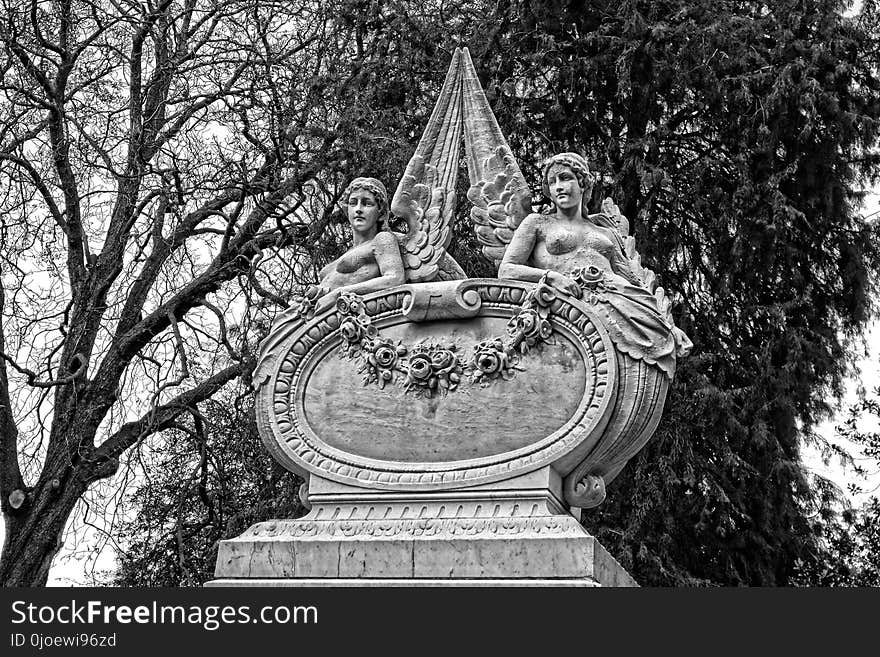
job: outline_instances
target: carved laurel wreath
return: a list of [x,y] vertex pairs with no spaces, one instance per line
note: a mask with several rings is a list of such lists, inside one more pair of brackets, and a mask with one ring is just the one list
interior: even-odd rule
[[374,384],[383,389],[387,384],[396,382],[404,386],[405,391],[428,397],[438,394],[444,395],[456,389],[466,377],[470,383],[485,386],[497,379],[509,380],[519,371],[525,371],[520,365],[521,356],[542,343],[552,344],[553,329],[549,320],[550,306],[556,298],[556,291],[547,283],[545,275],[525,298],[518,312],[508,321],[506,335],[493,337],[477,343],[468,357],[463,357],[457,344],[424,341],[413,346],[381,337],[367,314],[362,298],[354,293],[343,293],[337,300],[336,308],[342,318],[339,329],[342,339],[340,350],[343,355],[359,360],[358,372],[362,374],[364,385]]

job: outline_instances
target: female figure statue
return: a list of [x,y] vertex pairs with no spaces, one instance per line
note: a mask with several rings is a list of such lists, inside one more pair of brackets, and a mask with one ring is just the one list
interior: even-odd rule
[[[375,178],[356,178],[344,192],[343,203],[353,234],[353,248],[320,270],[320,282],[307,291],[305,302],[300,301],[286,318],[326,311],[333,305],[340,294],[377,292],[400,284],[465,278],[464,272],[447,251],[452,237],[457,171],[463,126],[460,117],[461,89],[463,82],[463,61],[461,52],[457,50],[428,124],[400,180],[390,206],[385,186]],[[407,224],[406,233],[395,233],[382,229],[390,210]]]
[[388,197],[384,185],[376,178],[358,177],[351,182],[343,195],[342,203],[352,230],[353,246],[341,256],[324,267],[319,273],[320,281],[306,296],[317,300],[315,311],[319,312],[333,305],[341,293],[366,293],[386,289],[405,282],[404,265],[398,240],[390,231],[384,229],[388,216]]
[[[375,178],[355,178],[343,194],[343,205],[353,233],[353,245],[346,253],[320,270],[318,283],[307,290],[305,296],[295,296],[289,308],[277,316],[269,334],[262,342],[254,380],[261,385],[274,363],[274,353],[305,321],[332,308],[341,294],[350,293],[364,294],[384,290],[401,284],[465,278],[463,270],[447,251],[452,238],[457,170],[463,129],[460,112],[464,65],[462,53],[457,50],[429,122],[404,172],[390,203],[384,185]],[[397,217],[406,221],[406,233],[397,233],[384,229],[390,210]]]
[[592,189],[592,179],[585,159],[576,153],[562,153],[545,160],[542,173],[544,191],[556,207],[548,214],[527,214],[515,227],[504,250],[498,277],[537,282],[542,279],[554,287],[577,298],[583,297],[605,315],[607,328],[619,350],[637,359],[656,364],[671,378],[677,354],[682,355],[690,349],[690,340],[672,324],[667,307],[661,307],[661,298],[648,289],[648,283],[634,271],[626,254],[620,226],[623,219],[610,201],[605,203],[615,215],[603,213],[588,214],[586,204]]
[[530,214],[519,224],[507,249],[498,272],[500,277],[531,281],[537,281],[546,275],[550,284],[577,297],[581,297],[581,287],[569,274],[577,270],[601,270],[625,284],[641,285],[623,254],[623,245],[617,232],[612,226],[611,219],[603,214],[589,215],[585,206],[592,189],[592,179],[586,162],[580,155],[573,153],[562,153],[545,160],[542,173],[544,193],[554,202],[555,212],[551,214]]

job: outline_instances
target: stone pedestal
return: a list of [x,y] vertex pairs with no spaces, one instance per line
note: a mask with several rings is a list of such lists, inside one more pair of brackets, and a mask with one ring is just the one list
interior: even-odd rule
[[561,481],[551,467],[499,482],[450,491],[392,492],[355,487],[312,475],[309,494],[311,512],[302,519],[272,521],[256,524],[239,537],[221,542],[213,586],[636,586],[632,578],[579,523],[561,503]]

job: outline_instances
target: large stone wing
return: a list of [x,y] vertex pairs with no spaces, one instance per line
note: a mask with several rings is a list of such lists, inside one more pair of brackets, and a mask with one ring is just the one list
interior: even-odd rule
[[468,198],[473,205],[470,214],[478,240],[485,256],[494,261],[498,267],[517,227],[531,210],[531,196],[529,188],[498,124],[475,72],[468,50],[464,49],[462,56],[463,72],[462,102],[465,128],[464,133],[467,164],[471,186],[468,192]]
[[391,204],[391,212],[407,221],[408,232],[399,236],[407,281],[412,282],[466,278],[465,274],[447,252],[452,236],[452,228],[455,205],[455,191],[459,162],[462,134],[462,51],[456,49],[441,91],[427,126],[398,186]]
[[657,277],[651,269],[642,265],[641,257],[636,248],[635,237],[629,234],[629,222],[611,198],[605,198],[602,204],[602,212],[595,215],[591,215],[591,219],[598,224],[608,227],[615,231],[622,250],[622,256],[626,270],[626,277],[636,284],[645,288],[654,295],[659,310],[664,319],[672,328],[677,356],[682,357],[687,356],[691,351],[693,344],[689,337],[675,325],[672,313],[672,304],[663,287],[659,285]]

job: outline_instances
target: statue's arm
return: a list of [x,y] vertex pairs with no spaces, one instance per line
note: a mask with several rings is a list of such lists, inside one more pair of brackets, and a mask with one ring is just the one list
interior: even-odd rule
[[342,286],[338,289],[338,293],[356,293],[363,294],[382,290],[405,283],[404,264],[402,258],[398,241],[390,232],[383,231],[378,233],[372,242],[372,250],[381,274],[379,277],[357,283]]
[[515,231],[510,243],[507,247],[498,271],[498,277],[537,282],[547,271],[527,264],[538,240],[538,223],[541,215],[531,214],[526,217]]
[[542,219],[541,215],[533,214],[527,216],[516,230],[511,241],[506,250],[498,272],[499,278],[508,278],[519,280],[536,282],[546,275],[549,283],[561,290],[579,298],[582,293],[579,285],[573,280],[560,272],[534,267],[528,264],[538,239],[539,229],[539,223]]

